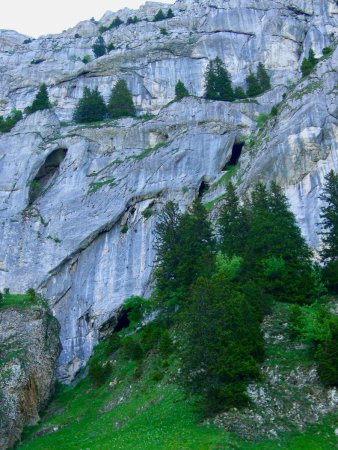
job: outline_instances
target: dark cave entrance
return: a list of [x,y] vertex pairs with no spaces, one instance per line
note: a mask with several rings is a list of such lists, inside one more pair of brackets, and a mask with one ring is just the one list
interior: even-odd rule
[[228,162],[227,162],[222,170],[222,171],[226,171],[231,167],[236,166],[242,153],[242,150],[244,146],[244,142],[235,142],[232,149],[232,153],[230,158]]
[[116,333],[128,327],[130,323],[128,316],[129,310],[125,310],[123,309],[120,314],[117,322],[114,328],[114,331],[112,332]]
[[209,187],[209,183],[208,183],[204,180],[203,180],[199,188],[198,195],[199,199],[200,198],[208,191],[210,186]]
[[65,158],[67,153],[67,148],[60,148],[53,151],[46,159],[44,163],[43,163],[34,179],[30,183],[29,202],[30,206],[46,189],[49,185],[54,175],[57,173],[62,162]]

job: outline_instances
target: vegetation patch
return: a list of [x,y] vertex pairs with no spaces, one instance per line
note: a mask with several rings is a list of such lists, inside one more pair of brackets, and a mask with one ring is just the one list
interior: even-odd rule
[[101,181],[95,182],[90,183],[88,194],[92,194],[96,192],[100,189],[105,186],[109,186],[111,187],[116,186],[116,182],[114,178],[113,179],[109,179]]

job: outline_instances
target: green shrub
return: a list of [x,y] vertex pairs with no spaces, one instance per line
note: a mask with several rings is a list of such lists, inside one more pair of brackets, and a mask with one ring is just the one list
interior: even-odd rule
[[153,214],[153,212],[151,208],[148,208],[142,212],[142,214],[145,219],[149,219]]
[[141,334],[141,342],[143,349],[144,347],[145,352],[147,352],[155,348],[155,347],[159,341],[163,332],[163,328],[158,324],[154,322],[151,322],[142,329]]
[[88,64],[89,63],[91,59],[90,55],[86,55],[82,58],[82,61],[84,64]]
[[37,58],[39,59],[34,59],[30,62],[32,63],[30,64],[37,65],[45,61],[45,59],[41,58]]
[[26,292],[27,298],[29,301],[33,302],[37,300],[37,295],[34,289],[33,288],[29,288]]
[[167,357],[173,352],[174,348],[173,342],[170,335],[168,331],[164,331],[160,339],[159,344],[159,352],[162,357],[165,358]]
[[322,49],[322,53],[324,57],[328,57],[329,56],[333,53],[333,49],[330,47],[325,47]]
[[8,116],[4,119],[1,115],[0,118],[0,132],[8,132],[21,120],[23,116],[21,111],[14,109],[13,109],[9,116]]
[[269,119],[270,118],[269,114],[262,113],[255,117],[255,119],[257,124],[259,128],[262,128]]
[[120,19],[118,15],[112,22],[109,27],[109,29],[117,28],[123,24],[124,23],[123,20]]
[[120,348],[121,344],[121,338],[117,333],[113,333],[107,340],[106,346],[105,348],[105,352],[107,356],[112,355],[110,354],[114,353]]
[[168,32],[166,28],[161,27],[160,30],[161,34],[164,35],[168,35]]
[[152,381],[157,382],[161,381],[163,378],[163,374],[160,370],[156,369],[154,369],[151,373],[150,377]]
[[121,232],[122,234],[126,234],[128,232],[129,228],[127,224],[123,225],[121,228]]
[[96,386],[100,386],[104,384],[106,382],[112,371],[112,366],[110,362],[107,362],[103,364],[102,363],[97,356],[93,356],[89,361],[89,369],[88,374],[92,381]]
[[273,106],[270,113],[271,116],[274,117],[278,115],[278,110],[277,106]]
[[131,24],[135,24],[139,22],[141,20],[136,16],[132,17],[130,17],[127,19],[127,23],[128,25]]
[[127,359],[138,361],[140,361],[144,356],[144,350],[135,336],[128,336],[123,340],[121,349],[124,356]]
[[125,300],[123,305],[124,309],[128,311],[128,319],[132,327],[136,327],[141,323],[149,309],[150,301],[138,296],[132,296]]
[[311,73],[318,62],[319,61],[315,58],[315,54],[312,48],[309,51],[309,53],[308,58],[305,57],[302,62],[301,66],[301,70],[303,77],[307,76]]
[[113,42],[112,42],[108,44],[107,47],[107,51],[109,52],[113,50],[115,50],[115,46]]

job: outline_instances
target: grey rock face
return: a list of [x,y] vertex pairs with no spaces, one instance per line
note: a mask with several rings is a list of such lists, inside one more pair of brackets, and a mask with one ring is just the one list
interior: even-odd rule
[[[145,21],[103,32],[106,43],[113,42],[117,49],[85,65],[79,59],[90,53],[100,25],[109,25],[116,15],[107,12],[99,24],[84,22],[60,35],[44,37],[24,44],[24,37],[13,32],[0,32],[0,61],[3,68],[0,79],[0,110],[6,113],[13,107],[24,108],[31,103],[39,83],[45,81],[55,105],[52,111],[37,112],[20,121],[11,132],[0,137],[0,288],[8,286],[13,291],[22,292],[29,287],[38,288],[50,301],[50,306],[61,324],[62,352],[59,365],[59,377],[68,381],[86,361],[99,337],[100,329],[129,295],[146,295],[150,290],[150,277],[155,257],[152,245],[155,216],[167,200],[174,199],[184,210],[198,194],[202,181],[211,187],[203,197],[206,202],[215,200],[224,193],[224,167],[230,158],[234,142],[246,142],[234,179],[242,193],[259,180],[277,180],[285,189],[305,235],[313,246],[318,246],[319,195],[326,172],[337,167],[337,53],[319,63],[311,76],[300,82],[300,63],[311,46],[320,57],[324,46],[335,45],[338,8],[334,1],[274,1],[180,0],[173,6],[175,18],[157,23]],[[70,120],[84,87],[98,87],[106,99],[118,77],[126,78],[140,113],[149,112],[157,114],[153,119],[126,119],[89,126],[76,126],[59,122]],[[228,103],[202,100],[205,69],[209,59],[217,56],[224,60],[236,86],[243,86],[249,70],[262,61],[270,72],[273,88],[253,101]],[[124,10],[117,14],[124,20],[135,14],[142,19],[151,18],[159,8],[158,4],[148,3],[137,12]],[[165,106],[174,99],[175,85],[180,78],[194,96]],[[268,114],[273,106],[280,103],[279,113],[259,131],[256,121],[258,114]],[[143,213],[151,208],[152,214],[147,220]],[[163,27],[167,29],[168,35],[160,34]],[[36,178],[41,183],[36,191]]]
[[31,306],[23,308],[5,307],[0,308],[0,440],[0,449],[11,448],[20,437],[24,426],[36,424],[39,419],[39,411],[46,406],[48,400],[55,381],[55,368],[60,351],[59,330],[59,325],[57,321],[50,313],[46,306]]

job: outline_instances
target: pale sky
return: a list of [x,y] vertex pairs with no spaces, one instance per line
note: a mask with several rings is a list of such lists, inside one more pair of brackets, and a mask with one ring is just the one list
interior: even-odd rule
[[[3,0],[1,5],[0,20],[0,29],[8,29],[15,30],[20,33],[35,37],[45,34],[59,33],[63,30],[75,26],[78,22],[94,17],[99,20],[107,10],[116,11],[125,7],[136,8],[145,3],[145,0],[7,0]],[[168,0],[161,3],[174,3],[174,0]]]

